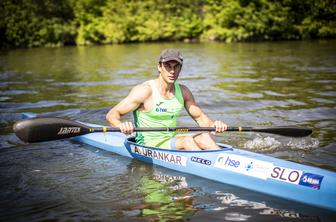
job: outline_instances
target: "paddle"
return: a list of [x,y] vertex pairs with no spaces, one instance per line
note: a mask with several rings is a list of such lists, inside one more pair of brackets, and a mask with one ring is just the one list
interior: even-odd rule
[[[16,135],[24,142],[37,142],[48,141],[67,138],[83,135],[95,132],[120,132],[120,128],[106,127],[91,127],[79,122],[69,120],[60,118],[32,118],[30,119],[22,120],[15,123],[13,128]],[[306,128],[284,127],[261,128],[243,127],[228,127],[227,131],[256,132],[269,133],[293,137],[303,137],[311,134],[313,130]],[[215,131],[215,127],[172,127],[168,128],[135,128],[135,131],[171,131],[180,132],[203,131]]]

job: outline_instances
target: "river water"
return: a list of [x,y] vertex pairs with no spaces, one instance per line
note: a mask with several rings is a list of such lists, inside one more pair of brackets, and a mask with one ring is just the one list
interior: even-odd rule
[[[179,82],[189,87],[201,107],[213,119],[220,119],[232,126],[284,126],[309,127],[313,129],[313,134],[305,139],[255,133],[226,133],[216,136],[217,142],[228,143],[239,148],[330,170],[336,171],[336,40],[322,41],[306,41],[226,44],[222,43],[163,43],[54,48],[4,50],[0,51],[0,118],[0,201],[0,221],[205,221],[335,221],[335,213],[216,182],[146,164],[69,140],[64,140],[31,144],[22,143],[12,132],[12,124],[21,118],[21,112],[47,113],[48,115],[106,125],[105,114],[125,96],[132,87],[157,75],[156,64],[158,56],[164,48],[172,47],[179,48],[183,53],[185,60]],[[196,126],[185,111],[179,121],[179,126]],[[132,115],[127,115],[124,119],[132,120]]]

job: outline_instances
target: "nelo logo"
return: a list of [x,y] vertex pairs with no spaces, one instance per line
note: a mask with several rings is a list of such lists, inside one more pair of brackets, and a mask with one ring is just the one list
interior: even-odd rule
[[211,165],[211,161],[209,160],[204,159],[193,156],[191,157],[191,161],[196,162],[201,164],[210,165]]

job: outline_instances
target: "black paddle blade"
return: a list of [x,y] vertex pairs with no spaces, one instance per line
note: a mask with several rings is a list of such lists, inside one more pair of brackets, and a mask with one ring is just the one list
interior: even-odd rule
[[306,128],[287,127],[274,127],[272,128],[254,128],[253,131],[259,132],[276,134],[284,136],[293,137],[303,137],[308,136],[312,133],[312,129]]
[[33,118],[19,121],[14,124],[13,129],[15,133],[22,141],[27,142],[40,142],[61,139],[68,138],[85,134],[90,133],[90,128],[82,124],[77,122],[59,118]]

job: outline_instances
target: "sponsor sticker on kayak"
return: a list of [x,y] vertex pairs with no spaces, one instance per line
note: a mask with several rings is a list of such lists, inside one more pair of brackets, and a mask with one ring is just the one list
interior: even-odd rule
[[321,184],[323,179],[323,176],[315,174],[309,173],[304,173],[301,178],[299,184],[305,186],[310,187],[316,189],[320,189]]
[[274,166],[270,174],[269,178],[280,181],[297,185],[300,185],[308,187],[315,189],[320,189],[321,184],[322,182],[323,176],[316,174],[305,172],[299,170],[282,167],[276,166]]
[[177,155],[175,155],[175,154],[157,150],[152,149],[143,147],[133,146],[131,148],[132,152],[136,154],[154,159],[159,160],[170,163],[183,166],[186,166],[187,158],[183,156]]
[[193,156],[190,158],[191,161],[202,164],[210,166],[208,165],[211,165],[211,161],[206,159],[201,158]]
[[271,175],[270,173],[270,178],[276,180],[289,183],[295,184],[299,184],[300,179],[303,173],[303,171],[287,168],[276,166],[272,169]]
[[269,162],[254,159],[240,156],[232,154],[219,154],[214,165],[215,167],[231,171],[249,176],[255,177],[266,180],[268,177],[269,173],[273,167],[273,164]]

